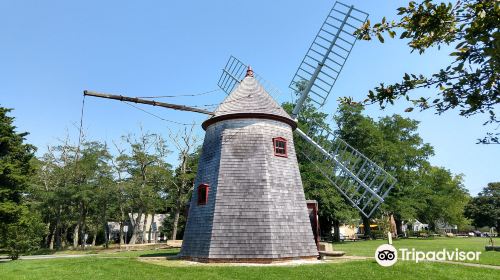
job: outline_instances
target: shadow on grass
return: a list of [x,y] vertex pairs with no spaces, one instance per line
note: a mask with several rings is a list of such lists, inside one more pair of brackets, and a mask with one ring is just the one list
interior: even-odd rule
[[145,257],[143,258],[152,257],[164,257],[168,259],[172,259],[177,258],[178,252],[161,252],[163,253],[158,253],[142,254],[138,256],[141,257]]

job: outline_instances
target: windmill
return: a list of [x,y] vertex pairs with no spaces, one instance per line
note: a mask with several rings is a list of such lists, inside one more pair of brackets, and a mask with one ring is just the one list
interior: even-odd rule
[[[370,217],[383,201],[396,182],[394,178],[380,167],[326,128],[311,122],[307,131],[300,130],[297,126],[297,119],[305,103],[309,100],[319,108],[324,105],[356,41],[353,31],[367,20],[367,14],[351,6],[336,1],[302,61],[289,86],[296,91],[298,97],[290,117],[271,97],[277,90],[241,61],[231,55],[217,84],[229,95],[214,112],[192,107],[122,96],[85,91],[84,95],[145,104],[211,115],[201,126],[206,130],[199,167],[192,197],[180,256],[187,259],[218,262],[237,261],[266,262],[299,258],[316,258],[317,252],[307,212],[304,193],[296,155],[298,151],[314,163],[318,171],[365,217]],[[293,133],[308,143],[306,150],[295,151]]]

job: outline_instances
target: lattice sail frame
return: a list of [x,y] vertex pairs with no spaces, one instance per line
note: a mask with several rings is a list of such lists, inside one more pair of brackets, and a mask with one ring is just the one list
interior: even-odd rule
[[306,145],[306,150],[298,151],[314,164],[315,168],[356,208],[366,217],[369,218],[374,213],[397,182],[395,178],[374,162],[343,140],[335,136],[332,131],[309,120],[309,131],[306,133],[297,128],[295,132],[311,145]]
[[[218,86],[224,91],[229,95],[246,75],[247,65],[238,59],[231,55],[224,68],[218,82]],[[266,90],[270,95],[276,97],[281,95],[280,91],[270,83],[254,72],[254,77]]]
[[310,84],[308,88],[307,98],[316,104],[321,107],[325,104],[333,86],[342,70],[349,55],[357,39],[353,34],[368,18],[368,14],[351,6],[346,5],[340,2],[336,2],[328,15],[299,66],[289,86],[292,90],[296,91],[300,83],[306,83]]

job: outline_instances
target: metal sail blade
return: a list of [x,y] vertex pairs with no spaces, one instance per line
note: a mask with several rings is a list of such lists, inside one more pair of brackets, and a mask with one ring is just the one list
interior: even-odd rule
[[368,14],[351,6],[346,5],[340,2],[335,3],[317,34],[294,76],[289,87],[293,90],[298,92],[300,97],[296,103],[292,116],[297,117],[304,102],[308,99],[320,107],[325,104],[330,93],[357,39],[353,34],[368,18]]
[[305,149],[299,151],[313,163],[318,171],[329,181],[331,182],[344,197],[368,219],[375,212],[389,192],[396,184],[396,179],[360,152],[341,139],[337,137],[330,131],[326,129],[315,125],[309,131],[315,133],[308,133],[313,136],[310,136],[299,129],[294,132],[311,145],[304,145]]
[[[248,65],[231,55],[226,64],[218,81],[218,85],[226,94],[230,94],[245,76]],[[275,98],[279,97],[282,93],[274,86],[259,75],[254,71],[254,77],[264,88],[269,94]]]

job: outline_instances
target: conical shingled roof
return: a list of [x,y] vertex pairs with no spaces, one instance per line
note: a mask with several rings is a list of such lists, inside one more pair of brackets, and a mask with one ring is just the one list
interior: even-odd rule
[[204,122],[202,126],[205,128],[214,123],[221,120],[236,118],[265,118],[278,120],[290,124],[294,130],[296,127],[296,123],[282,107],[275,101],[252,75],[247,75],[233,91],[226,98],[217,108],[214,113],[214,116]]

